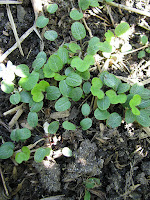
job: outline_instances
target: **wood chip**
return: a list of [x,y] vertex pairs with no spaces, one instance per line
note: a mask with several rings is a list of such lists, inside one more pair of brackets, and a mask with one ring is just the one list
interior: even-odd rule
[[70,113],[68,110],[67,111],[57,112],[52,113],[50,114],[50,118],[55,119],[62,118],[69,117]]

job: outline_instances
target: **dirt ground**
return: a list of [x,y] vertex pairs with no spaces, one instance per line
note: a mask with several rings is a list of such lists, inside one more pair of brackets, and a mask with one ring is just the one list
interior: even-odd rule
[[[45,161],[41,163],[35,163],[33,157],[28,161],[16,166],[11,159],[4,160],[0,160],[0,166],[10,197],[6,197],[4,185],[0,177],[0,200],[10,199],[17,200],[35,200],[42,199],[57,200],[84,200],[85,186],[84,182],[91,177],[99,178],[101,184],[90,190],[92,200],[150,200],[150,129],[143,129],[136,124],[127,125],[124,121],[121,126],[115,129],[108,128],[103,121],[99,122],[93,120],[93,125],[89,130],[85,131],[78,129],[75,131],[65,131],[60,128],[56,135],[59,141],[54,148],[55,152],[66,145],[73,151],[73,156],[69,158],[61,156],[52,161]],[[55,52],[62,43],[68,43],[74,40],[71,34],[70,28],[73,21],[69,16],[70,11],[74,7],[78,9],[78,0],[56,0],[50,1],[58,4],[58,9],[55,14],[49,15],[46,11],[46,5],[47,1],[43,0],[43,8],[45,16],[50,17],[50,21],[47,28],[57,31],[58,37],[55,42],[50,42],[43,38],[44,44],[44,50],[48,57]],[[136,13],[127,11],[123,9],[121,10],[115,7],[111,7],[111,15],[116,25],[125,20],[135,30],[130,38],[130,43],[133,49],[141,48],[140,41],[140,35],[145,34],[150,39],[149,29],[145,27],[150,26],[150,18]],[[124,62],[128,69],[117,69],[110,67],[108,71],[118,76],[144,81],[150,78],[150,63],[148,64],[150,58],[150,54],[146,54],[146,58],[138,59],[137,55],[138,51],[125,56]],[[87,25],[91,29],[93,36],[99,37],[102,42],[104,39],[104,35],[107,30],[114,30],[114,28],[107,7],[100,3],[100,10],[97,11],[93,8],[89,8],[84,14]],[[14,50],[3,62],[5,65],[9,59],[14,65],[23,64],[27,64],[30,68],[34,60],[41,47],[40,39],[34,31],[21,43],[25,56],[20,55],[19,49]],[[19,37],[33,25],[35,16],[30,0],[24,0],[21,5],[10,5]],[[5,5],[0,5],[0,56],[15,44],[15,40],[14,35],[9,22]],[[8,128],[8,124],[12,117],[11,115],[3,116],[3,113],[13,107],[9,101],[9,94],[5,94],[0,90],[0,134],[4,141],[10,141],[10,132]],[[32,131],[32,136],[24,145],[32,144],[36,141],[44,136],[42,125],[45,121],[49,120],[50,114],[50,110],[54,113],[54,105],[49,105],[45,102],[43,110],[38,113],[39,117],[39,126]],[[150,4],[148,0],[136,0],[132,1],[116,0],[114,2],[150,12]],[[73,102],[69,115],[59,119],[60,122],[67,120],[79,125],[79,107],[82,101],[77,102]],[[25,120],[28,113],[25,111],[19,120],[18,124]],[[16,150],[21,148],[22,144],[16,142]],[[87,35],[83,42],[87,42],[90,38],[87,31]],[[147,26],[141,26],[141,21],[144,21]],[[43,141],[36,146],[38,147],[43,146]],[[150,89],[150,84],[146,84],[145,87]],[[89,97],[88,102],[92,101]],[[41,36],[44,33],[40,32]]]

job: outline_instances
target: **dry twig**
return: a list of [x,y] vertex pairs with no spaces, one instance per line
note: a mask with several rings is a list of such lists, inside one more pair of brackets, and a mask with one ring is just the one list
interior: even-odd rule
[[[22,43],[24,40],[24,39],[28,37],[30,33],[34,30],[42,42],[41,47],[41,52],[44,48],[44,44],[42,39],[38,31],[37,31],[35,22],[34,23],[34,25],[23,34],[18,41],[20,42],[18,43]],[[36,21],[39,12],[42,12],[42,7],[41,0],[32,0],[32,3],[35,15],[35,20]],[[17,41],[13,46],[4,53],[0,58],[0,62],[3,62],[11,52],[13,52],[18,46]]]
[[[7,56],[17,48],[17,43],[15,43],[12,47],[5,52],[0,58],[0,62],[3,62],[4,60],[5,58],[6,60]],[[36,25],[34,24],[31,28],[26,31],[20,38],[20,40],[19,38],[20,42],[21,44],[24,40],[24,39],[28,37],[32,31],[36,29]]]
[[145,11],[147,10],[144,11],[134,8],[129,7],[124,5],[113,2],[106,2],[107,4],[111,6],[118,7],[120,9],[122,9],[137,13],[138,14],[143,15],[149,17],[150,17],[150,12]]
[[11,26],[16,40],[17,44],[18,47],[22,56],[24,56],[24,55],[20,42],[17,32],[15,24],[13,18],[10,8],[10,6],[8,5],[6,5],[7,13]]
[[0,168],[0,172],[2,181],[5,191],[7,198],[9,195],[9,193],[7,188],[6,185],[2,171],[1,166]]
[[0,1],[0,4],[22,4],[22,2],[18,1],[12,1],[6,0],[4,1]]

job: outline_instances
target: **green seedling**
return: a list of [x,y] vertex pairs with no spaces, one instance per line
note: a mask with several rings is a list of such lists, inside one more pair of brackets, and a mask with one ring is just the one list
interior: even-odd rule
[[85,94],[89,94],[91,90],[91,83],[87,81],[88,82],[84,82],[83,85],[83,91]]
[[73,9],[70,13],[70,18],[72,18],[74,20],[79,20],[83,18],[83,14],[78,11],[79,10]]
[[49,19],[43,16],[39,16],[36,21],[36,26],[39,28],[43,28],[49,23]]
[[37,84],[36,84],[32,90],[31,89],[31,93],[33,96],[32,97],[35,102],[39,102],[43,100],[44,98],[43,92],[45,92],[47,87],[49,86],[49,83],[43,80],[41,81]]
[[69,46],[70,51],[72,51],[74,53],[78,53],[81,49],[81,48],[78,44],[74,43],[70,43]]
[[16,129],[12,130],[11,134],[10,135],[11,140],[18,142],[19,141],[23,142],[27,139],[31,137],[31,131],[30,130],[26,128],[21,128],[23,129]]
[[99,5],[98,0],[91,0],[93,1],[89,0],[80,0],[79,3],[79,7],[83,10],[85,10],[89,8],[89,6],[96,7],[100,6]]
[[[140,59],[146,56],[146,52],[149,53],[150,53],[150,47],[146,48],[144,49],[146,50],[142,50],[138,52],[138,58]],[[146,35],[142,35],[144,36],[141,36],[140,41],[141,44],[143,45],[147,45],[149,43],[148,38]]]
[[59,122],[57,121],[53,121],[55,122],[51,122],[48,127],[48,133],[52,134],[56,134],[56,133],[59,128]]
[[55,106],[56,111],[64,111],[70,108],[71,106],[71,104],[68,98],[66,97],[61,97],[60,99],[56,101]]
[[73,36],[76,40],[79,40],[84,39],[86,35],[86,31],[82,23],[78,22],[74,22],[71,27],[71,31]]
[[14,104],[18,104],[21,100],[21,97],[19,93],[20,92],[16,92],[16,93],[11,95],[10,98],[10,103],[16,105]]
[[84,182],[85,186],[85,191],[84,200],[90,200],[91,198],[90,191],[88,190],[93,189],[100,186],[101,185],[100,180],[101,179],[95,178],[90,178],[88,179]]
[[13,151],[15,147],[15,145],[11,142],[6,142],[0,146],[0,159],[5,159],[9,158],[13,155]]
[[81,111],[84,116],[88,116],[90,113],[90,106],[86,103],[82,105],[81,110]]
[[57,32],[53,30],[48,30],[50,31],[46,31],[44,34],[44,37],[48,40],[52,41],[56,41],[55,40],[58,36]]
[[63,128],[67,130],[76,130],[76,127],[73,123],[66,121],[65,120],[62,124]]
[[72,68],[76,68],[79,72],[84,72],[88,70],[90,66],[90,65],[94,65],[94,63],[95,61],[93,56],[91,55],[86,55],[83,61],[81,58],[77,57],[74,58],[71,62],[71,66]]
[[[150,90],[147,89],[142,86],[137,85],[139,84],[135,84],[131,87],[131,89],[129,84],[123,83],[112,74],[109,74],[108,72],[105,72],[101,73],[99,78],[100,78],[104,86],[106,85],[108,88],[105,92],[105,96],[103,98],[97,99],[97,106],[98,108],[94,111],[94,115],[96,119],[101,120],[106,120],[106,124],[110,127],[114,128],[119,126],[120,125],[122,120],[121,116],[117,113],[115,112],[111,114],[108,110],[111,106],[111,104],[121,104],[125,109],[125,121],[128,123],[132,123],[136,121],[143,126],[149,126],[150,122],[149,112],[148,110],[150,106]],[[114,89],[109,89],[109,86],[110,87]],[[100,89],[103,90],[103,88]]]
[[102,81],[98,78],[96,78],[96,77],[92,79],[92,81],[91,92],[93,96],[97,96],[100,100],[101,99],[104,97],[104,93],[101,89],[103,85]]
[[32,127],[36,127],[38,123],[38,116],[36,112],[29,112],[27,119],[28,124]]
[[45,157],[50,155],[50,154],[52,150],[53,149],[46,147],[48,148],[46,148],[41,147],[37,149],[34,155],[34,160],[37,162],[42,162]]
[[92,125],[92,119],[90,118],[86,118],[82,120],[81,119],[80,124],[83,130],[85,130],[89,129]]
[[129,104],[132,110],[132,113],[135,115],[140,115],[140,112],[138,108],[135,107],[138,106],[141,102],[141,96],[137,94],[136,95],[135,94],[131,100],[130,100]]
[[30,151],[28,147],[24,146],[23,146],[20,153],[19,151],[15,156],[15,161],[20,164],[24,161],[28,161],[30,157]]
[[58,5],[56,4],[48,4],[47,9],[47,10],[50,14],[54,14],[57,10],[58,9]]

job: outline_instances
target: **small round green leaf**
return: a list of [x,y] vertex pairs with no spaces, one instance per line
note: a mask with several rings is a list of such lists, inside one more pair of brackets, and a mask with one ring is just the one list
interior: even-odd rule
[[150,99],[142,99],[141,103],[138,105],[138,107],[144,109],[142,108],[146,108],[150,107]]
[[144,50],[142,50],[138,52],[138,58],[140,59],[144,57],[145,57],[146,54]]
[[80,0],[79,3],[79,7],[83,10],[85,10],[89,7],[91,0]]
[[70,73],[75,72],[73,68],[71,67],[67,67],[65,70],[65,74],[67,77]]
[[142,99],[149,99],[150,97],[150,90],[146,88],[143,87],[145,86],[141,86],[137,84],[134,84],[131,89],[130,92],[132,94],[139,94],[140,95]]
[[0,146],[0,159],[6,159],[12,156],[13,155],[13,151],[15,147],[15,145],[11,142],[6,142]]
[[108,41],[104,41],[106,42],[100,42],[99,45],[99,50],[103,52],[110,53],[112,52],[112,47]]
[[19,80],[19,85],[23,88],[28,91],[32,90],[32,89],[37,83],[39,79],[39,73],[33,71],[29,76],[30,77],[22,78]]
[[118,86],[119,81],[118,80],[113,74],[105,74],[104,77],[104,84],[108,86],[109,87],[114,88],[112,89],[116,89]]
[[88,118],[86,118],[82,120],[81,119],[80,124],[83,130],[85,130],[89,129],[92,125],[92,119]]
[[36,58],[32,64],[32,66],[35,72],[36,71],[37,71],[43,67],[45,63],[45,59],[41,57],[37,57],[39,58]]
[[9,94],[9,93],[13,92],[14,88],[14,84],[12,83],[6,83],[5,81],[1,81],[1,90],[4,92]]
[[96,87],[94,88],[100,88],[98,89],[102,88],[103,84],[103,82],[101,81],[102,80],[96,77],[95,76],[92,80],[92,86]]
[[107,119],[106,123],[109,127],[114,128],[118,127],[119,126],[120,126],[122,119],[120,115],[118,113],[114,112],[115,113],[110,114],[108,118]]
[[150,53],[150,47],[149,47],[144,50],[148,53]]
[[29,67],[27,65],[23,64],[19,65],[18,65],[15,70],[15,74],[20,77],[28,77],[29,75]]
[[81,76],[75,73],[70,73],[66,79],[66,83],[70,86],[75,87],[81,85],[82,81],[82,80]]
[[59,49],[57,53],[57,54],[61,60],[62,60],[63,64],[67,64],[69,57],[67,49],[62,47],[59,47]]
[[133,114],[136,115],[140,115],[140,113],[139,109],[134,106],[134,107],[131,108]]
[[50,68],[53,72],[57,72],[61,70],[63,67],[63,63],[61,59],[56,55],[51,55],[49,59],[48,60],[48,64]]
[[58,36],[57,32],[53,30],[48,30],[50,31],[46,31],[44,34],[44,36],[47,40],[54,41]]
[[50,152],[51,152],[51,148],[47,148],[49,147],[45,148],[41,147],[37,149],[34,155],[34,160],[37,162],[42,162],[44,160],[45,156],[49,156]]
[[90,39],[89,42],[88,49],[87,50],[87,54],[94,55],[98,52],[97,51],[101,50],[100,49],[100,39],[98,37],[94,37]]
[[130,101],[129,104],[131,108],[136,106],[140,104],[141,102],[141,96],[137,94],[136,93]]
[[83,14],[78,11],[78,10],[75,9],[70,12],[70,17],[74,20],[79,20],[83,18]]
[[63,96],[68,97],[70,96],[70,92],[71,92],[73,88],[66,83],[66,80],[63,80],[59,82],[59,87],[60,91]]
[[130,28],[129,24],[125,22],[120,23],[115,29],[115,33],[117,37],[118,35],[118,37],[122,35],[127,32]]
[[69,49],[74,53],[78,53],[76,52],[81,50],[81,47],[75,43],[71,43],[69,45]]
[[20,94],[21,98],[21,102],[25,103],[29,103],[32,98],[31,93],[26,91],[22,91]]
[[81,111],[84,116],[88,116],[90,113],[90,106],[86,103],[82,105],[81,110]]
[[24,161],[25,161],[29,160],[30,156],[30,149],[28,147],[24,146],[22,147],[22,151],[17,153],[15,157],[15,161],[20,164]]
[[46,63],[47,57],[47,56],[45,52],[41,51],[41,53],[40,51],[36,57],[37,58],[43,58]]
[[54,77],[55,73],[55,72],[51,70],[49,65],[47,62],[44,66],[43,71],[45,79],[46,78],[50,78]]
[[31,112],[38,112],[42,109],[43,105],[43,101],[37,102],[35,102],[31,99],[29,103],[30,111]]
[[10,98],[10,102],[15,105],[19,103],[21,99],[21,97],[19,93],[20,92],[16,92],[16,93],[11,95]]
[[66,75],[60,75],[59,73],[55,73],[54,79],[57,81],[60,81],[66,79]]
[[59,122],[58,121],[54,121],[53,123],[52,121],[48,127],[48,133],[52,134],[56,134],[56,133],[59,128]]
[[40,28],[43,28],[48,24],[49,20],[49,19],[43,16],[39,16],[36,21],[36,26]]
[[70,94],[69,92],[69,97],[72,98],[73,101],[79,101],[81,98],[83,94],[83,92],[81,88],[79,87],[75,87],[77,88],[72,88]]
[[140,110],[140,115],[137,115],[136,117],[136,121],[144,127],[149,127],[150,125],[150,117],[148,113],[145,109],[141,109],[143,110]]
[[51,14],[55,13],[57,11],[58,7],[58,5],[56,4],[49,4],[47,7],[47,11]]
[[110,105],[110,101],[108,97],[109,96],[104,96],[104,98],[102,99],[98,99],[97,101],[97,105],[100,110],[107,110],[108,109]]
[[125,120],[129,125],[129,123],[133,123],[135,120],[135,116],[132,112],[132,111],[128,109],[127,111],[126,109],[125,116]]
[[85,94],[89,94],[91,90],[91,83],[89,82],[85,82],[83,85],[83,90]]
[[27,119],[28,124],[32,127],[36,127],[38,123],[38,116],[36,112],[29,112]]
[[113,31],[112,33],[109,29],[105,34],[106,40],[106,41],[111,42],[112,37],[114,37]]
[[67,147],[64,147],[62,150],[62,154],[67,157],[71,157],[72,155],[72,150]]
[[103,99],[104,95],[105,95],[103,91],[98,88],[94,86],[91,86],[91,92],[93,96],[97,96],[99,100],[100,99]]
[[76,40],[80,40],[84,38],[85,38],[86,34],[86,31],[83,25],[84,24],[82,24],[79,22],[74,22],[71,27],[71,31],[73,36]]
[[76,128],[76,127],[73,123],[66,121],[65,120],[62,124],[63,128],[67,130],[75,130]]
[[46,89],[47,95],[46,96],[48,100],[54,100],[58,99],[61,95],[59,88],[54,86],[48,86]]
[[107,110],[101,110],[98,108],[94,111],[94,115],[96,119],[100,120],[104,120],[108,118],[110,114]]
[[127,92],[130,88],[130,85],[126,83],[120,83],[117,89],[117,93],[119,94]]
[[70,108],[71,104],[68,98],[67,97],[63,97],[58,100],[57,101],[55,104],[55,107],[56,111],[64,111]]
[[81,76],[83,80],[89,80],[90,78],[90,74],[89,70],[85,70],[87,71],[81,72],[77,71],[75,72]]
[[144,34],[141,38],[141,42],[144,46],[148,41],[148,37],[145,35]]
[[10,135],[11,140],[18,142],[19,141],[24,141],[29,138],[31,137],[31,131],[30,130],[26,128],[21,128],[23,129],[16,129],[12,130],[12,131]]

